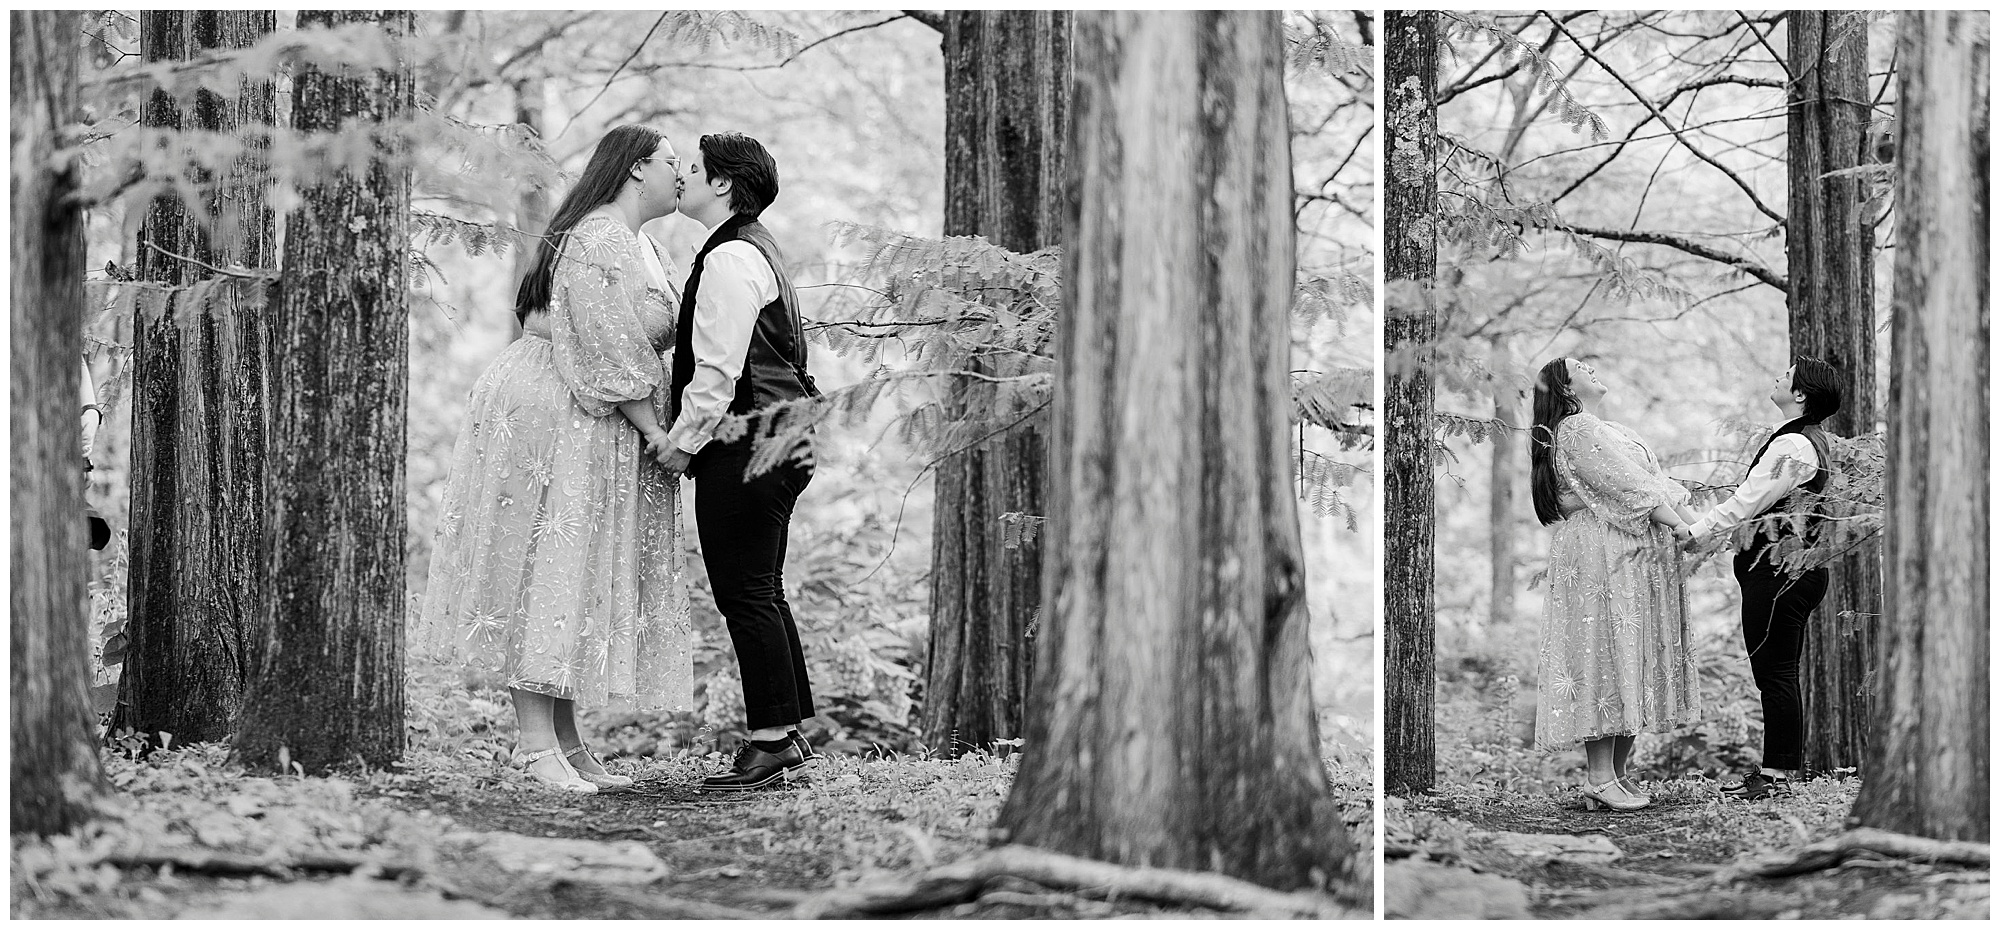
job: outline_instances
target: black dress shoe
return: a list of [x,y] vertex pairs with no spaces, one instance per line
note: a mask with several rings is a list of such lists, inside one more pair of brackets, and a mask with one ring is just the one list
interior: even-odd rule
[[1774,778],[1757,771],[1744,774],[1740,784],[1723,787],[1722,793],[1746,801],[1754,801],[1790,791],[1792,778]]
[[779,753],[769,753],[746,742],[740,750],[730,771],[704,779],[700,790],[707,792],[737,792],[761,789],[786,778],[790,770],[804,763],[797,745],[789,745]]
[[799,769],[810,763],[817,761],[823,758],[803,736],[801,732],[794,730],[788,733],[793,746],[797,748],[800,754],[800,759],[795,763],[789,763],[786,768]]

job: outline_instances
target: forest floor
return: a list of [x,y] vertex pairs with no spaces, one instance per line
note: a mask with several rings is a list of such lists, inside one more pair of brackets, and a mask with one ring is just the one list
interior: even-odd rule
[[1859,786],[1858,779],[1821,778],[1801,784],[1791,794],[1748,802],[1722,797],[1706,779],[1643,782],[1640,789],[1655,796],[1654,806],[1634,813],[1587,812],[1575,788],[1524,792],[1481,783],[1448,783],[1433,793],[1387,799],[1385,812],[1386,906],[1389,917],[1675,918],[1986,919],[1990,911],[1990,870],[1863,854],[1832,867],[1778,878],[1731,878],[1720,870],[1775,851],[1796,848],[1841,834]]
[[[916,873],[983,852],[1017,763],[977,752],[949,761],[888,755],[829,755],[801,785],[715,801],[692,790],[702,774],[727,764],[718,753],[613,759],[611,769],[637,777],[633,787],[574,797],[540,789],[494,761],[507,750],[496,726],[433,728],[419,719],[404,764],[387,769],[320,777],[258,775],[241,770],[222,745],[171,746],[142,760],[107,750],[105,766],[114,790],[102,817],[64,836],[13,839],[10,912],[14,918],[285,918],[289,917],[780,918],[816,893]],[[1211,912],[1004,879],[973,901],[917,912],[914,917],[1091,918],[1122,916],[1211,916]],[[1372,886],[1374,854],[1368,765],[1329,765],[1329,789],[1346,812],[1362,889]]]

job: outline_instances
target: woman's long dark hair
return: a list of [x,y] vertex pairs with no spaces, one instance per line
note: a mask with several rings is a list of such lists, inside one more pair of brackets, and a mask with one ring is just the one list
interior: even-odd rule
[[588,213],[616,199],[629,179],[632,166],[655,153],[663,137],[656,130],[640,125],[624,125],[612,129],[601,139],[577,182],[562,200],[536,250],[535,260],[517,290],[516,315],[524,322],[529,313],[548,307],[554,267],[567,233]]
[[1571,386],[1568,357],[1548,361],[1539,372],[1533,393],[1533,424],[1530,437],[1532,499],[1537,517],[1543,525],[1550,525],[1562,520],[1557,479],[1554,463],[1558,427],[1565,418],[1582,411],[1582,407]]

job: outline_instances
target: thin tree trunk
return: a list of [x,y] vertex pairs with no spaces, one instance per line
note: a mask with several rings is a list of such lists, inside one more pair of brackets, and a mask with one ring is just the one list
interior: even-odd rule
[[1065,258],[1066,305],[1060,324],[1043,599],[1046,609],[1030,703],[1025,758],[998,822],[1013,842],[1124,864],[1215,870],[1282,890],[1331,884],[1343,870],[1349,847],[1317,753],[1300,536],[1289,443],[1289,327],[1294,255],[1281,31],[1276,13],[1097,13],[1078,15],[1072,164],[1080,185]]
[[[330,178],[302,189],[303,206],[287,220],[281,293],[271,320],[281,346],[274,367],[269,595],[270,639],[262,644],[237,746],[248,764],[269,768],[286,758],[314,772],[357,759],[379,766],[400,757],[403,747],[403,640],[406,518],[404,473],[407,390],[407,299],[409,172],[406,153],[388,146],[363,173]],[[293,127],[304,132],[364,132],[401,121],[413,106],[409,66],[346,77],[303,68],[294,85]],[[376,22],[392,35],[408,35],[410,12],[301,12],[300,28]]]
[[10,203],[10,469],[10,673],[10,832],[60,833],[88,818],[90,798],[104,786],[88,692],[90,684],[80,407],[85,248],[82,207],[72,198],[78,182],[73,158],[58,160],[62,128],[77,120],[78,50],[83,25],[74,11],[11,11]]
[[1434,784],[1434,559],[1433,392],[1428,363],[1438,324],[1428,291],[1436,272],[1435,208],[1437,13],[1389,10],[1386,23],[1387,175],[1385,182],[1385,277],[1389,285],[1384,335],[1387,354],[1384,391],[1385,565],[1384,771],[1387,790],[1400,793],[1426,790]]
[[[172,304],[161,316],[135,319],[134,397],[128,646],[114,728],[130,728],[150,739],[165,731],[181,743],[227,739],[242,705],[250,646],[261,620],[267,375],[264,294],[241,294],[229,286],[212,291],[206,305]],[[264,201],[267,169],[255,155],[220,182],[199,213],[170,194],[153,201],[139,233],[139,278],[171,286],[189,285],[214,274],[205,267],[275,265],[275,227]],[[146,62],[191,60],[216,50],[250,47],[276,26],[272,11],[161,10],[140,13],[142,47]],[[189,111],[164,91],[154,91],[142,115],[143,124],[164,129],[237,133],[272,123],[275,97],[271,81],[245,81],[232,98],[201,90]]]
[[[1518,522],[1516,512],[1516,473],[1521,460],[1518,438],[1510,429],[1498,429],[1491,436],[1489,519],[1490,590],[1488,625],[1496,630],[1511,623],[1514,615],[1516,565],[1515,542]],[[1520,397],[1516,391],[1502,387],[1494,393],[1494,418],[1509,426],[1516,425],[1519,418]]]
[[[1789,185],[1787,241],[1790,345],[1795,354],[1829,361],[1842,376],[1843,410],[1825,425],[1835,434],[1852,437],[1870,433],[1876,420],[1873,266],[1873,227],[1864,214],[1865,191],[1861,179],[1851,174],[1828,176],[1863,164],[1863,128],[1868,120],[1867,27],[1863,13],[1797,10],[1786,13],[1790,69],[1800,78],[1789,85],[1788,147]],[[1821,772],[1858,765],[1865,752],[1871,694],[1870,677],[1881,605],[1881,551],[1875,544],[1866,544],[1833,563],[1828,597],[1810,619],[1800,678],[1807,714],[1805,763]]]
[[1989,14],[1983,11],[1907,11],[1900,13],[1897,248],[1892,337],[1894,355],[1888,407],[1886,594],[1876,713],[1854,817],[1860,824],[1935,839],[1986,839],[1989,827],[1989,409]]
[[[540,185],[531,183],[522,188],[513,225],[520,234],[515,237],[513,270],[505,308],[506,323],[511,340],[521,336],[521,325],[512,303],[520,284],[532,267],[541,235],[545,235],[553,211],[549,191]],[[528,128],[539,139],[545,127],[546,82],[540,76],[519,79],[513,84],[516,122]]]
[[[926,744],[955,754],[960,746],[983,747],[998,738],[1018,738],[1033,659],[1027,631],[1041,592],[1040,563],[1036,547],[1005,548],[1002,515],[1013,511],[1040,516],[1045,509],[1047,452],[1043,417],[1037,416],[1024,426],[937,464],[931,583],[931,619],[921,729]],[[994,244],[1020,253],[1055,245],[1059,236],[1062,199],[1062,152],[1068,119],[1072,14],[1066,11],[946,11],[944,45],[947,102],[945,235],[981,235]],[[1019,368],[1019,359],[974,359],[968,368],[983,372]],[[990,393],[992,385],[968,384],[968,393]]]

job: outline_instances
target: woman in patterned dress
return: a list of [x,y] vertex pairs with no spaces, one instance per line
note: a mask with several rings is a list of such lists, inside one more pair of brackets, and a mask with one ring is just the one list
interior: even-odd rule
[[1600,419],[1591,412],[1607,391],[1588,364],[1564,357],[1544,365],[1536,383],[1531,451],[1533,500],[1538,518],[1552,530],[1539,662],[1536,740],[1539,749],[1561,749],[1582,741],[1588,772],[1582,792],[1588,809],[1638,810],[1651,802],[1627,777],[1627,762],[1636,732],[1664,732],[1698,717],[1697,677],[1688,629],[1678,544],[1692,521],[1686,489],[1666,476],[1647,445],[1627,427]]
[[691,705],[692,669],[688,592],[680,536],[678,484],[653,460],[668,449],[663,413],[677,308],[658,247],[639,226],[676,209],[682,184],[672,148],[656,131],[625,125],[608,132],[557,211],[516,297],[524,335],[498,356],[474,386],[451,466],[420,623],[441,650],[504,676],[516,711],[520,739],[513,763],[544,784],[581,794],[630,784],[630,778],[610,774],[585,747],[575,724],[575,702],[627,701],[642,709],[685,709]]

